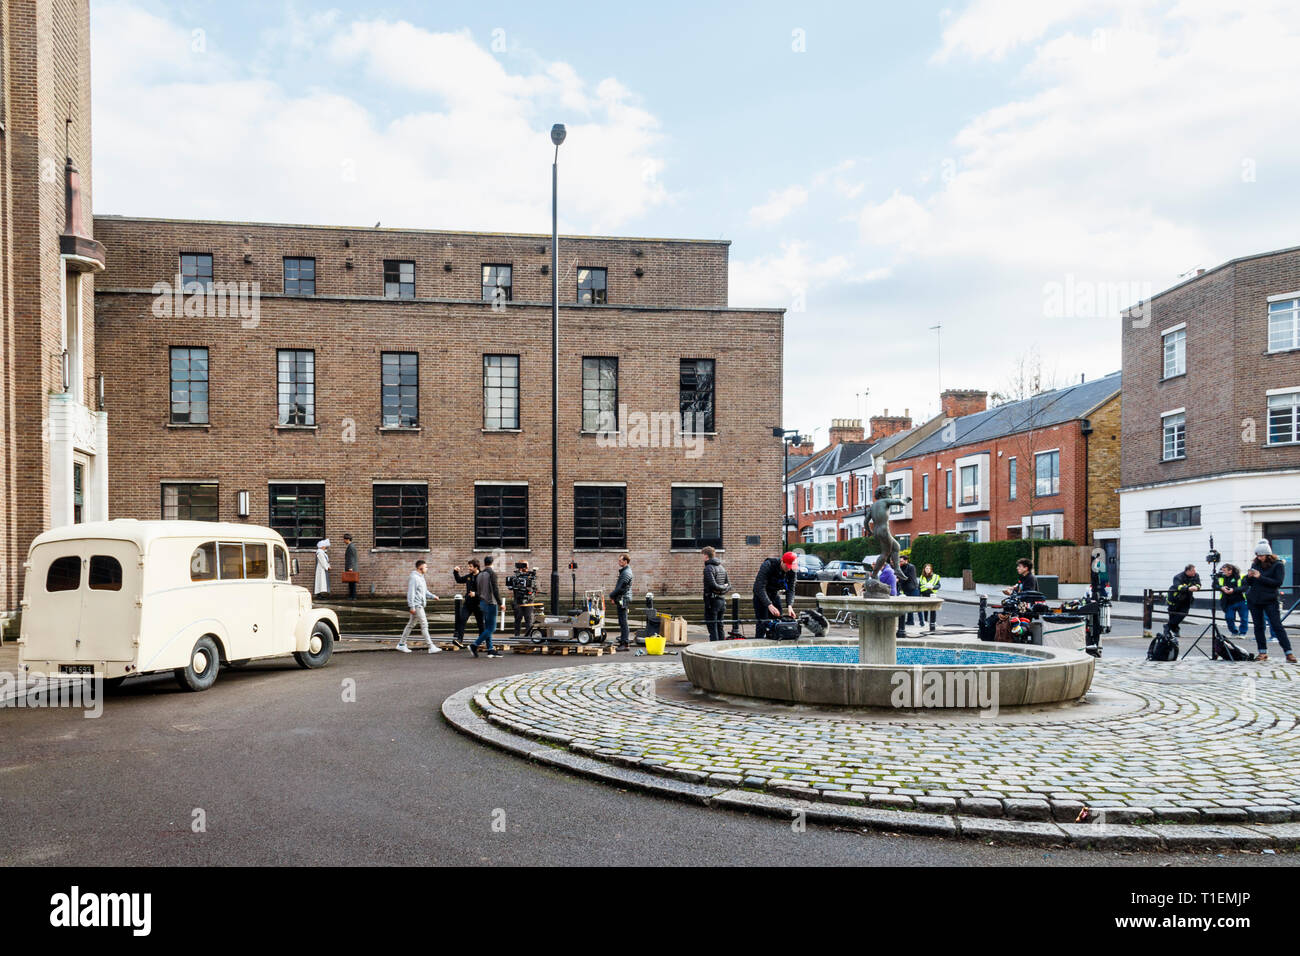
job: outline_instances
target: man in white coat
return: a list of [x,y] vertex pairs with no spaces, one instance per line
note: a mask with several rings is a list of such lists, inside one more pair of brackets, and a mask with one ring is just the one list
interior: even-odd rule
[[396,648],[399,652],[410,653],[410,649],[406,642],[418,622],[420,629],[421,637],[428,642],[428,654],[440,653],[441,649],[435,645],[430,636],[425,608],[426,603],[430,595],[424,574],[427,563],[422,559],[417,561],[408,581],[407,600],[409,616]]
[[316,561],[314,584],[314,594],[328,594],[329,590],[328,572],[330,567],[328,553],[331,543],[329,539],[323,539],[317,542],[315,555]]

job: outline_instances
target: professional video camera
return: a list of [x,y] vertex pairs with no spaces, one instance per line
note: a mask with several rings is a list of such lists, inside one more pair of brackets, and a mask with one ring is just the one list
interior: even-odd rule
[[515,566],[516,572],[506,577],[506,585],[509,590],[517,592],[524,592],[526,598],[531,599],[536,592],[537,587],[536,582],[537,570],[527,568],[527,562],[517,562]]

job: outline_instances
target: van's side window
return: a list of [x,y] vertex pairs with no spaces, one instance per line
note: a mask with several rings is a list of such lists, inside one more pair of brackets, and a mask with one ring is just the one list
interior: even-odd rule
[[217,553],[216,542],[205,542],[192,552],[190,573],[192,581],[204,581],[215,580],[217,576]]
[[240,579],[244,578],[243,548],[240,543],[223,542],[219,544],[220,568],[220,578],[223,580]]
[[268,574],[268,567],[267,544],[244,543],[246,576],[251,579],[265,579]]
[[278,546],[274,548],[275,572],[275,579],[281,581],[289,581],[289,565],[287,552]]
[[59,558],[52,562],[47,573],[46,586],[47,592],[68,591],[78,590],[80,586],[81,560],[80,556],[67,556]]
[[90,561],[88,583],[90,589],[98,590],[119,591],[122,587],[123,575],[122,568],[118,560],[112,556],[96,555],[91,557]]

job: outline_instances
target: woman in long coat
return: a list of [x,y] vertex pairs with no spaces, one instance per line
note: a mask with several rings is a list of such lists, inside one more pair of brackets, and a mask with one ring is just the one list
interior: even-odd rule
[[316,561],[314,587],[314,594],[327,594],[329,590],[329,582],[328,573],[330,565],[327,551],[331,545],[330,539],[324,539],[317,542],[315,555]]

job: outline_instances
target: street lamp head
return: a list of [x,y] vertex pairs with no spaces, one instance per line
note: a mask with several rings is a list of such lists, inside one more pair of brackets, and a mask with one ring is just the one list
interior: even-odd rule
[[557,147],[563,143],[566,137],[566,127],[562,124],[554,124],[550,134],[552,142]]

